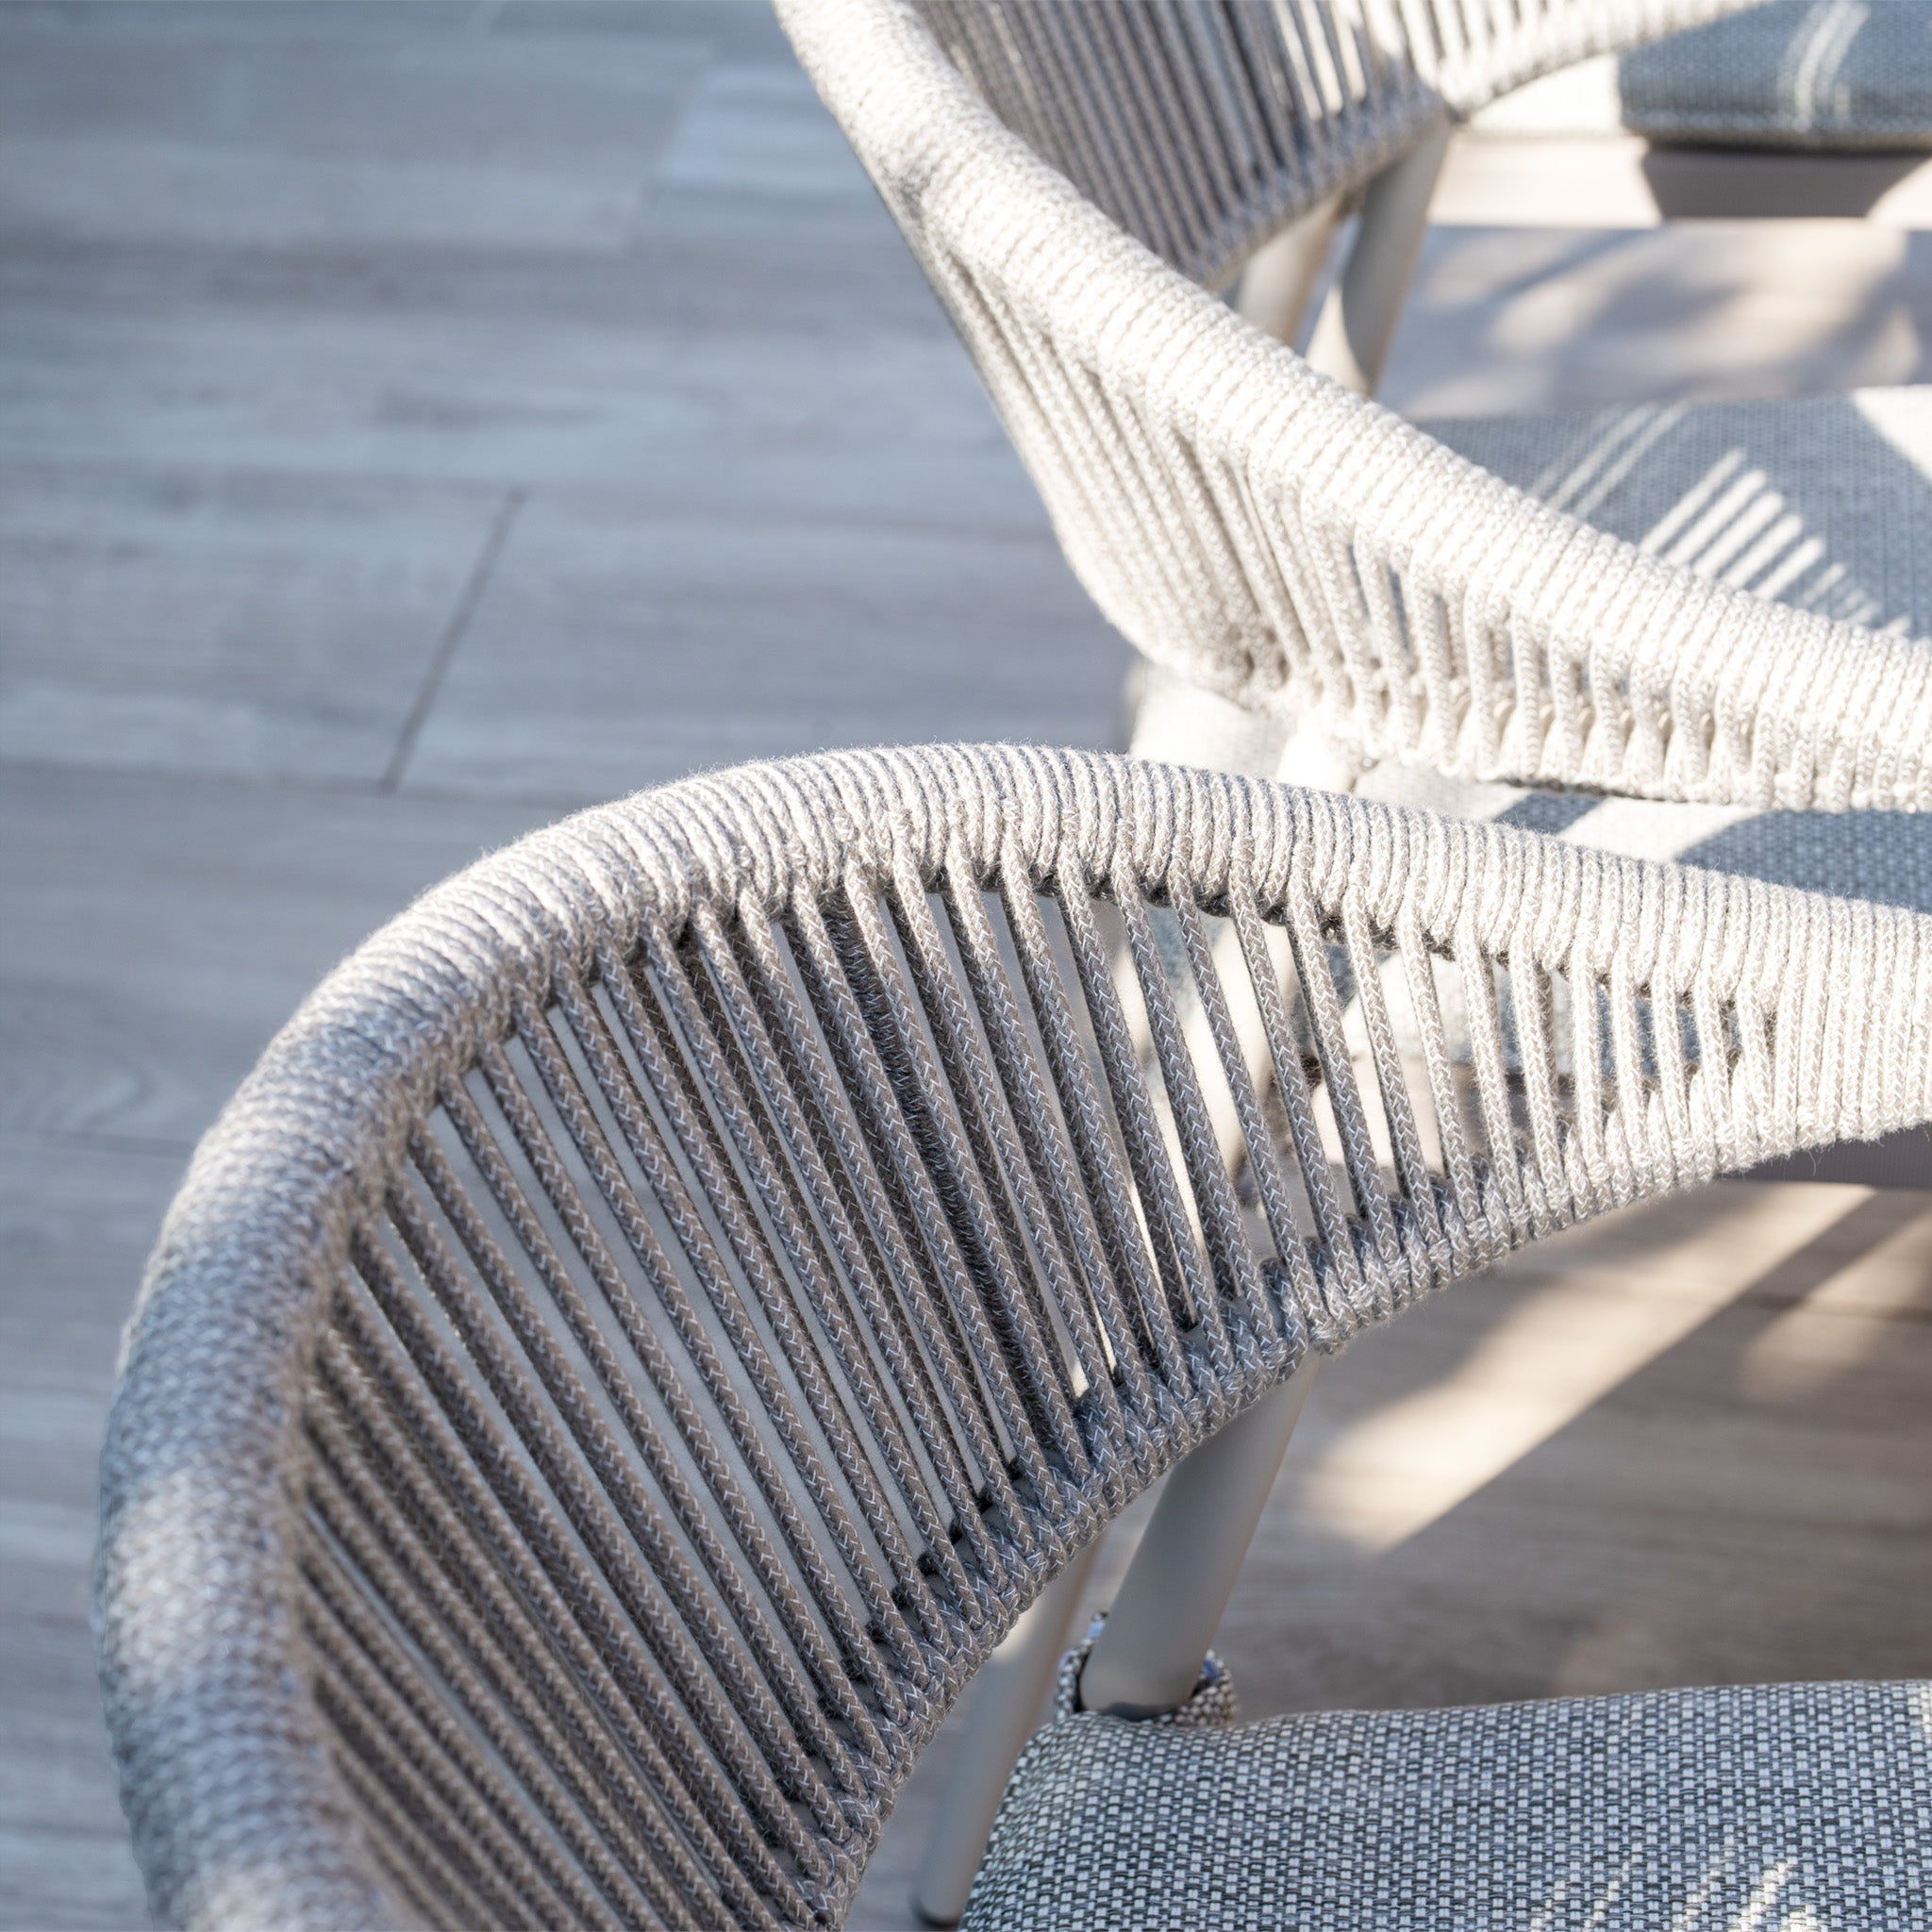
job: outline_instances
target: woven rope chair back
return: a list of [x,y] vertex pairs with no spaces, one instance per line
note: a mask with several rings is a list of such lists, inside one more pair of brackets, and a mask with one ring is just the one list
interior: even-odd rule
[[1219,289],[1257,243],[1324,199],[1360,187],[1436,123],[1479,106],[1536,75],[1747,5],[1749,0],[1535,0],[1528,6],[1435,4],[1425,0],[1156,0],[1121,8],[1032,0],[909,0],[939,45],[1004,124],[1108,216],[1186,276]]
[[[1932,1096],[1932,922],[1316,794],[1071,752],[943,749],[827,757],[699,779],[578,817],[436,890],[329,978],[275,1044],[201,1149],[163,1231],[131,1332],[106,1453],[98,1609],[107,1707],[137,1850],[163,1922],[222,1926],[836,1924],[898,1788],[966,1679],[1062,1562],[1162,1471],[1294,1367],[1461,1274],[1578,1218],[1774,1154],[1921,1120]],[[1208,1123],[1215,1093],[1239,1131],[1226,1144]]]
[[1446,112],[1463,112],[1538,71],[1732,9],[1738,0],[1577,0],[1525,8],[1321,4],[1321,0],[1141,0],[1127,7],[1041,0],[1008,7],[958,0],[779,0],[787,29],[946,305],[1045,501],[1070,562],[1105,613],[1144,655],[1236,703],[1323,732],[1360,766],[1391,757],[1457,775],[1744,806],[1922,808],[1932,801],[1932,656],[1912,642],[1762,600],[1639,550],[1512,489],[1377,406],[1327,382],[1215,298],[1251,249],[1300,211],[1367,178]]

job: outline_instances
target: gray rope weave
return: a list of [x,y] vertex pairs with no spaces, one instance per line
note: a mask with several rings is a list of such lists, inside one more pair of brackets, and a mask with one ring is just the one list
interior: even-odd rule
[[756,766],[644,793],[529,839],[434,891],[325,982],[205,1141],[164,1229],[131,1331],[106,1455],[99,1601],[103,1681],[130,1824],[158,1918],[193,1926],[836,1924],[894,1796],[966,1679],[1057,1569],[1159,1474],[1294,1367],[1494,1257],[1594,1213],[1781,1154],[1919,1123],[1932,1113],[1932,922],[1910,913],[1611,857],[1511,830],[1091,754],[935,748]]

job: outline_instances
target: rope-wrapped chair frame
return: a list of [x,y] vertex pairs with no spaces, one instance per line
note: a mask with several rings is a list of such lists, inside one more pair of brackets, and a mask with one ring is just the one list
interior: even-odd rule
[[136,1848],[161,1920],[196,1925],[835,1924],[849,1903],[895,1793],[968,1677],[1058,1569],[1160,1473],[1294,1369],[1452,1279],[1568,1224],[1776,1155],[1919,1123],[1932,1108],[1932,920],[1316,793],[1074,752],[948,748],[808,758],[694,779],[582,815],[458,874],[367,943],[303,1007],[204,1142],[161,1235],[130,1334],[106,1453],[98,1606],[104,1691]]
[[1771,602],[1642,551],[1513,488],[1391,413],[1324,378],[1214,295],[1261,242],[1326,198],[1363,183],[1426,131],[1540,73],[1736,9],[1738,0],[1552,0],[1528,9],[1261,0],[1149,0],[1130,8],[909,0],[779,0],[786,27],[953,318],[1045,503],[1073,568],[1108,617],[1149,658],[1209,691],[1326,739],[1356,770],[1391,758],[1457,777],[1749,807],[1924,808],[1932,797],[1932,656],[1920,641]]

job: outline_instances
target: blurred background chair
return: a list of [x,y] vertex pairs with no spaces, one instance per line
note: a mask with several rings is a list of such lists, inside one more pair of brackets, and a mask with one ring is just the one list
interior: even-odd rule
[[[1932,629],[1932,586],[1921,569],[1925,414],[1918,392],[1409,426],[1361,401],[1387,356],[1449,125],[1536,74],[1726,9],[1551,8],[1532,25],[1473,40],[1458,17],[1372,22],[1348,9],[1004,8],[888,0],[787,0],[787,28],[961,328],[1088,590],[1145,658],[1132,750],[1513,821],[1588,843],[1924,904],[1927,874],[1917,830],[1807,826],[1793,811],[1924,806],[1932,666],[1914,639]],[[1093,1671],[1123,1709],[1177,1704],[1195,1668],[1166,1644],[1206,1644],[1239,1560],[1206,1561],[1196,1542],[1208,1495],[1177,1478],[1124,1587]],[[1060,1626],[1042,1610],[1011,1654],[956,1784],[919,1899],[931,1919],[956,1917],[1007,1760],[1050,1673]],[[1360,192],[1362,223],[1302,360],[1243,327],[1213,293],[1240,282],[1242,313],[1281,341],[1295,338],[1340,208]],[[1251,1426],[1252,1474],[1238,1483],[1226,1449],[1210,1483],[1216,1507],[1253,1526],[1293,1421],[1288,1398]],[[1922,1186],[1932,1174],[1920,1140],[1820,1172]]]
[[[338,969],[279,1037],[202,1146],[163,1230],[130,1332],[105,1456],[98,1607],[104,1689],[135,1842],[158,1917],[177,1924],[837,1924],[919,1749],[1024,1605],[1165,1467],[1267,1400],[1308,1347],[1330,1351],[1457,1276],[1583,1218],[1774,1156],[1907,1126],[1932,1113],[1932,922],[1905,911],[1606,857],[1517,832],[1098,755],[941,748],[752,766],[644,793],[539,834],[437,889]],[[1589,1903],[1600,1926],[1653,1926],[1690,1907],[1874,1925],[1927,1882],[1925,1835],[1897,1827],[1932,1797],[1923,1685],[1787,1687],[1227,1726],[1228,1689],[1212,1671],[1182,1719],[1137,1724],[1070,1709],[1029,1754],[974,1912],[980,1925],[1378,1924]],[[1383,1121],[1396,1158],[1331,1187],[1315,1116],[1357,1145]],[[1176,941],[1214,1047],[1189,1052],[1157,923]],[[1257,1194],[1244,1208],[1203,1096],[1225,1090]],[[1352,981],[1377,1048],[1373,1091],[1355,1080],[1340,986]],[[1482,1093],[1469,1106],[1447,1041],[1466,1030]],[[1285,1141],[1262,1115],[1264,1064],[1292,1126]],[[1154,1066],[1131,1050],[1129,1001],[1153,1024]],[[1108,966],[1110,931],[1133,963],[1124,990]]]
[[1668,36],[1648,46],[1600,56],[1536,82],[1474,115],[1474,125],[1604,136],[1626,130],[1658,142],[1814,152],[1932,151],[1932,23],[1920,0],[1764,0],[1728,18]]
[[[1231,281],[1247,254],[1348,180],[1365,180],[1435,133],[1450,105],[1467,108],[1480,68],[1499,86],[1532,64],[1528,49],[1440,73],[1407,43],[1364,52],[1350,108],[1305,127],[1288,105],[1268,139],[1226,104],[1217,120],[1210,80],[1244,58],[1289,87],[1292,48],[1247,49],[1244,37],[1279,32],[1279,16],[1260,8],[1208,16],[1136,11],[1137,49],[1111,48],[1091,9],[943,10],[940,25],[980,89],[1039,145],[1013,137],[906,7],[799,2],[788,16],[795,37],[967,336],[1084,583],[1134,643],[1186,684],[1259,716],[1311,724],[1356,769],[1390,758],[1475,780],[1553,781],[1669,800],[1880,805],[1896,801],[1889,779],[1874,790],[1849,771],[1828,779],[1817,756],[1747,746],[1738,730],[1670,733],[1671,703],[1709,681],[1695,669],[1733,614],[1764,609],[1536,508],[1395,421],[1310,378],[1307,366],[1245,332],[1206,291]],[[1774,645],[1757,679],[1776,707],[1770,660],[1805,666],[1801,737],[1840,731],[1809,703],[1819,667],[1867,649],[1858,632],[1793,611],[1767,626]],[[1629,706],[1591,708],[1590,677],[1625,676],[1641,647],[1676,689]],[[1674,637],[1643,646],[1617,600],[1673,599]],[[1094,81],[999,33],[1012,19],[1068,42]],[[1655,438],[1614,455],[1592,508],[1654,456]],[[1887,476],[1857,508],[1908,517],[1915,503]],[[1517,691],[1519,632],[1546,630]],[[1859,462],[1833,447],[1819,457],[1834,482]],[[1478,590],[1468,555],[1481,547],[1494,565]],[[1222,42],[1195,45],[1201,18],[1221,22]]]

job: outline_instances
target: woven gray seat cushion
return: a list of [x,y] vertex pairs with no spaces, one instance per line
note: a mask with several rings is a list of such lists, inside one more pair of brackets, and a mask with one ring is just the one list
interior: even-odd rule
[[[1427,421],[1421,425],[1439,441],[1540,499],[1674,561],[1765,596],[1845,621],[1932,641],[1932,386],[1773,402],[1632,406],[1588,412]],[[1518,825],[1583,845],[1932,912],[1932,813],[1769,811],[1538,791],[1445,776],[1430,769],[1388,762],[1368,771],[1354,787],[1364,797]],[[1324,786],[1339,782],[1311,734],[1281,753],[1278,725],[1154,667],[1135,738],[1135,752]]]
[[1190,1716],[1140,1724],[1091,1714],[1061,1715],[1034,1737],[1014,1774],[964,1921],[966,1932],[1152,1928],[1263,1932],[1882,1932],[1932,1925],[1932,1684],[1839,1683],[1681,1690],[1442,1710],[1331,1712],[1229,1725]]
[[1469,818],[1490,819],[1602,850],[1690,864],[1809,891],[1835,892],[1932,913],[1932,817],[1912,813],[1765,811],[1527,791],[1447,778],[1421,769],[1382,765],[1366,774],[1356,789],[1359,795]]
[[[1769,403],[1646,406],[1585,413],[1428,422],[1429,433],[1508,481],[1623,538],[1765,595],[1872,626],[1932,639],[1932,389],[1913,388]],[[1932,815],[1767,811],[1543,792],[1444,778],[1433,772],[1385,765],[1368,774],[1357,788],[1365,796],[1521,825],[1577,843],[1932,911]]]
[[1584,412],[1424,422],[1430,435],[1529,493],[1656,554],[1718,579],[1843,621],[1932,638],[1932,387],[1915,387],[1765,402],[1628,406]]
[[1559,72],[1497,103],[1475,118],[1485,131],[1544,134],[1634,132],[1659,142],[1840,149],[1932,149],[1932,10],[1921,0],[1773,0],[1766,4],[1631,52]]

